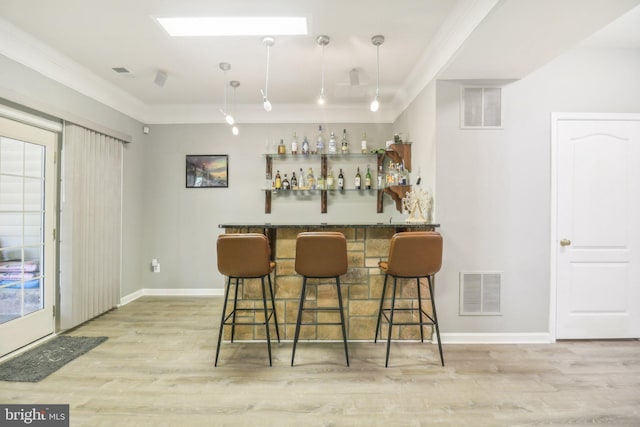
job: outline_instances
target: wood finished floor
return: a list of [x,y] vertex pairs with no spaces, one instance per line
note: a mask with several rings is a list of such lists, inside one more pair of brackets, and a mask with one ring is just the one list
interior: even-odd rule
[[384,343],[350,343],[351,368],[345,366],[341,343],[299,343],[295,367],[290,367],[291,343],[274,344],[274,367],[268,368],[265,343],[223,343],[219,366],[214,369],[213,362],[222,300],[216,297],[144,297],[73,330],[72,335],[107,335],[109,340],[39,383],[0,382],[0,403],[67,403],[71,405],[71,426],[431,426],[436,425],[459,426],[581,425],[604,424],[619,426],[640,426],[640,341],[565,342],[543,345],[444,345],[446,367],[440,367],[436,345],[410,342],[392,344],[390,368],[384,369]]

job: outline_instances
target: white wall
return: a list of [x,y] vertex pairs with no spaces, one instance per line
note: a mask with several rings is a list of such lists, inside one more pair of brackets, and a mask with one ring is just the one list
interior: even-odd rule
[[[551,112],[640,112],[640,50],[597,50],[575,49],[559,57],[525,78],[504,87],[504,130],[460,130],[459,125],[460,82],[439,81],[437,85],[437,147],[436,174],[438,218],[445,238],[445,250],[443,268],[437,279],[438,310],[443,332],[493,332],[504,333],[545,332],[549,331],[550,219],[550,118]],[[502,316],[458,316],[459,274],[463,271],[503,271]]]
[[[307,200],[293,195],[272,197],[272,214],[264,214],[265,159],[263,154],[274,149],[273,141],[284,139],[289,153],[291,136],[295,131],[300,143],[305,134],[313,142],[317,133],[317,124],[240,124],[240,136],[232,137],[229,126],[222,124],[198,125],[154,125],[149,128],[151,141],[145,152],[142,178],[145,190],[143,195],[144,229],[143,263],[146,267],[142,288],[223,289],[224,279],[217,271],[215,245],[217,236],[224,231],[217,227],[223,223],[253,223],[388,222],[390,218],[401,220],[406,217],[396,211],[390,198],[385,196],[384,214],[376,214],[376,192],[337,194],[328,196],[328,213],[320,214],[320,197],[316,195]],[[229,188],[185,188],[185,158],[186,154],[229,154]],[[323,124],[323,128],[334,131],[340,139],[343,127],[347,129],[352,152],[359,152],[362,132],[366,132],[370,149],[382,147],[393,136],[391,124]],[[284,164],[274,160],[273,170],[281,169],[281,175],[312,165],[317,177],[320,165],[318,159],[314,163],[294,161]],[[353,185],[356,164],[347,165],[341,162],[333,170],[336,179],[340,165],[348,166],[344,171],[348,186]],[[150,273],[149,263],[156,257],[161,265],[160,273]],[[369,158],[374,178],[376,157]],[[358,160],[364,178],[366,160]]]

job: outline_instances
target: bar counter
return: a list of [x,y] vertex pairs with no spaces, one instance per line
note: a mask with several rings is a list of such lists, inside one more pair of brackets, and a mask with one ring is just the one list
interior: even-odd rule
[[[394,223],[334,223],[306,224],[234,223],[218,225],[228,233],[262,233],[268,236],[272,250],[271,257],[277,264],[274,280],[277,316],[281,337],[286,340],[293,340],[302,282],[302,277],[296,274],[294,267],[296,238],[298,233],[309,231],[338,231],[343,233],[347,240],[349,270],[341,279],[348,339],[352,340],[373,341],[375,333],[378,309],[384,278],[378,267],[378,261],[387,259],[390,238],[395,232],[410,231],[434,231],[440,224]],[[328,286],[311,286],[321,279],[309,279],[305,307],[335,306],[337,298],[335,288]],[[300,334],[301,340],[342,340],[340,326],[302,326]],[[239,296],[246,307],[261,307],[262,301],[259,279],[246,280]],[[265,339],[264,326],[236,326],[235,339],[246,340],[256,340]],[[417,292],[415,287],[405,287],[406,280],[398,279],[399,288],[397,300],[403,300],[406,307],[417,306]],[[418,327],[402,326],[393,330],[394,339],[420,339]],[[315,321],[311,316],[317,316],[324,322],[337,320],[338,313],[310,313],[304,313],[305,321]],[[423,297],[429,295],[426,282],[421,284]],[[425,338],[430,337],[431,327],[425,327]],[[383,337],[387,333],[383,322]],[[231,338],[226,329],[225,339]],[[423,307],[431,306],[424,301]]]

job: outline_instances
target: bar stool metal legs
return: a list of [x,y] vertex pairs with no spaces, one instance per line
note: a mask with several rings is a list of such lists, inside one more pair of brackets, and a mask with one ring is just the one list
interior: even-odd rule
[[[218,338],[214,365],[217,366],[221,346],[224,327],[231,325],[231,343],[235,338],[235,325],[265,325],[269,365],[272,365],[270,321],[273,318],[277,338],[280,342],[274,294],[270,275],[274,270],[276,264],[270,260],[270,249],[266,235],[256,233],[221,234],[217,239],[218,271],[228,277],[225,293]],[[242,280],[258,278],[261,280],[262,307],[243,308],[238,306],[238,293]],[[236,317],[239,311],[253,312],[256,316],[261,310],[264,317],[263,321],[244,321]],[[231,311],[227,314],[231,286],[235,286]],[[267,302],[267,286],[265,282],[265,276],[268,280],[268,290],[270,294],[271,308]]]
[[[397,279],[394,275],[392,290],[391,303],[389,308],[384,308],[384,303],[388,277],[388,273],[385,277],[378,316],[374,342],[378,342],[377,341],[383,316],[388,323],[387,345],[386,350],[385,367],[388,367],[392,330],[392,326],[411,325],[418,325],[420,328],[420,334],[421,342],[424,342],[424,335],[423,326],[433,326],[435,329],[441,362],[444,367],[444,361],[441,341],[440,337],[432,283],[432,276],[427,276],[428,283],[429,287],[432,315],[427,314],[422,308],[420,286],[419,278],[416,278],[416,284],[418,287],[418,309],[410,308],[396,308]],[[396,310],[405,311],[419,311],[419,321],[415,322],[398,322],[394,321],[394,316]],[[389,312],[388,317],[386,312]]]
[[[347,366],[349,366],[349,360],[347,339],[343,306],[339,276],[335,277],[337,291],[338,307],[316,307],[314,308],[304,307],[305,295],[306,295],[307,277],[303,277],[303,281],[301,295],[298,312],[292,352],[291,366],[294,366],[295,354],[300,332],[300,327],[306,325],[341,325],[342,333],[346,362]],[[318,322],[302,323],[302,317],[303,311],[338,311],[340,315],[340,322]]]
[[[440,234],[432,232],[402,232],[394,235],[390,241],[389,261],[381,261],[379,265],[380,269],[385,272],[385,276],[377,320],[374,342],[378,340],[383,316],[388,324],[385,367],[388,367],[393,326],[416,325],[420,327],[420,340],[424,343],[424,326],[429,325],[435,328],[441,364],[444,367],[444,361],[434,297],[433,280],[435,273],[440,270],[442,261],[442,238]],[[413,307],[396,307],[397,278],[414,279],[417,289],[417,309]],[[427,278],[431,307],[431,315],[423,310],[420,278]],[[418,312],[419,319],[415,321],[396,321],[396,311]],[[389,276],[393,276],[393,282],[390,306],[386,309],[384,306]]]
[[[348,272],[347,248],[345,235],[338,232],[305,232],[298,235],[296,241],[296,251],[295,270],[303,278],[292,353],[291,366],[294,365],[295,355],[301,326],[308,325],[340,325],[342,333],[346,362],[349,367],[349,359],[346,328],[340,281],[340,276]],[[304,307],[308,278],[321,279],[334,279],[337,292],[338,307]],[[338,311],[340,316],[340,322],[316,322],[302,323],[303,311],[317,312],[322,311]],[[317,286],[326,285],[332,285],[332,283],[318,283]]]
[[[217,366],[223,333],[224,325],[231,325],[231,342],[234,342],[235,324],[250,325],[265,325],[269,363],[272,367],[271,337],[270,334],[270,321],[273,316],[277,339],[280,343],[280,338],[275,307],[275,303],[270,276],[267,276],[268,280],[268,285],[272,307],[270,309],[267,304],[267,292],[264,277],[261,278],[262,299],[263,303],[264,322],[244,322],[240,323],[236,322],[236,313],[239,311],[257,311],[261,308],[237,308],[238,289],[240,284],[240,278],[236,277],[235,278],[229,277],[226,287],[218,338],[215,361],[214,366]],[[228,314],[226,314],[230,289],[232,285],[232,279],[235,279],[235,285],[232,311]]]

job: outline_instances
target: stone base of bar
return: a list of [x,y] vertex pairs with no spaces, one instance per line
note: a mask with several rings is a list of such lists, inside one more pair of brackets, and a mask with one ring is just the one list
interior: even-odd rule
[[[330,226],[331,231],[343,232],[347,240],[349,272],[341,277],[341,283],[348,339],[374,341],[380,298],[385,276],[378,267],[378,261],[387,259],[390,239],[395,232],[408,228],[403,224],[383,226],[377,223],[374,227],[366,225],[341,226]],[[309,231],[327,231],[328,226],[251,226],[220,225],[229,233],[251,232],[266,233],[272,241],[272,256],[276,263],[274,286],[277,313],[281,339],[293,340],[303,278],[296,274],[294,267],[297,233]],[[318,283],[336,283],[330,279],[308,279],[305,307],[337,306],[336,286],[314,286]],[[340,326],[328,325],[301,326],[300,340],[342,340]],[[245,280],[239,291],[239,304],[245,307],[262,307],[260,279]],[[416,279],[398,279],[398,289],[395,306],[418,308]],[[264,325],[236,327],[234,340],[261,340],[266,338]],[[419,326],[398,326],[392,332],[392,337],[397,340],[420,340]],[[339,322],[339,313],[316,313],[308,312],[303,314],[303,321]],[[423,309],[430,314],[429,288],[426,279],[420,281]],[[419,316],[417,312],[396,312],[398,320],[416,321]],[[262,313],[246,312],[248,322],[265,321]],[[434,230],[437,224],[412,225],[409,229]],[[431,339],[432,327],[424,327],[424,339]],[[388,330],[383,320],[381,340],[386,340]],[[391,297],[392,281],[390,276],[386,296]],[[225,328],[225,339],[231,339],[231,328]],[[272,327],[272,339],[276,336]]]

